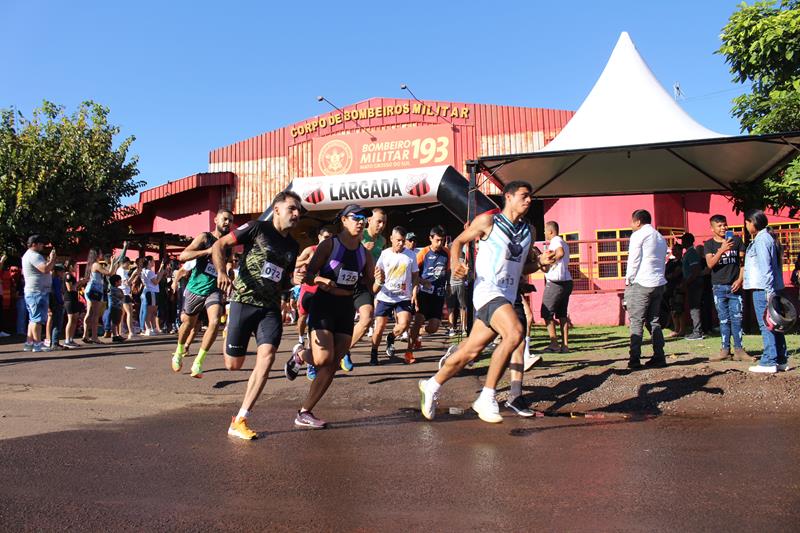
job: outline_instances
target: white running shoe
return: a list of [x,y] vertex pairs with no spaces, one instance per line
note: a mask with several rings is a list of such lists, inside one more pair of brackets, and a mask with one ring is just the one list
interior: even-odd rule
[[524,371],[528,371],[534,366],[538,363],[542,361],[542,356],[538,354],[534,355],[535,354],[526,353],[524,356]]
[[481,420],[490,423],[501,423],[503,419],[499,412],[499,406],[495,397],[487,398],[480,395],[477,400],[472,404],[472,408],[478,415]]
[[407,341],[408,339],[408,332],[406,331],[401,335],[400,339],[404,341]]
[[420,406],[422,415],[428,420],[432,420],[435,418],[436,410],[438,403],[438,393],[429,393],[426,387],[427,379],[420,379],[418,382],[418,387],[420,395]]
[[374,332],[373,327],[370,327],[367,332],[366,335],[366,336],[370,338],[372,337]]
[[453,328],[449,328],[448,335],[448,337],[454,337],[456,334],[455,330]]
[[444,365],[446,361],[456,350],[458,346],[459,345],[451,345],[447,350],[445,354],[441,357],[438,364],[438,368],[441,369]]

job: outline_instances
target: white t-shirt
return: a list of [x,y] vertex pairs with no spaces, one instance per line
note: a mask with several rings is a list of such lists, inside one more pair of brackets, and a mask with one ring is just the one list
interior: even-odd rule
[[143,281],[144,287],[147,292],[158,293],[159,291],[159,286],[155,281],[157,278],[157,274],[150,269],[143,268],[141,271],[141,277]]
[[562,258],[554,263],[545,274],[545,278],[550,281],[567,281],[572,280],[572,278],[568,268],[569,264],[570,252],[568,244],[559,236],[555,236],[551,240],[547,248],[550,251],[557,251],[560,247],[564,251]]
[[52,283],[52,277],[51,273],[42,273],[37,267],[47,264],[47,260],[39,253],[29,248],[22,257],[21,263],[24,280],[25,281],[24,290],[25,294],[39,293],[44,294],[49,294]]
[[385,274],[384,284],[376,296],[378,300],[390,303],[395,303],[412,299],[412,274],[419,272],[415,254],[405,248],[401,253],[396,253],[389,248],[383,250],[376,264]]
[[122,281],[120,288],[122,289],[124,295],[129,296],[131,295],[131,290],[129,282],[129,271],[123,267],[119,267],[115,273],[121,277]]

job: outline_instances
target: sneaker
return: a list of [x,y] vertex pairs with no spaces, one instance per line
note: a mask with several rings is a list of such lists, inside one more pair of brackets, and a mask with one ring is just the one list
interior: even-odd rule
[[432,420],[435,418],[436,410],[438,403],[438,393],[434,393],[432,394],[427,391],[426,387],[427,379],[420,379],[418,382],[418,387],[420,395],[420,407],[422,415],[428,420]]
[[340,366],[344,372],[350,372],[353,370],[354,366],[352,362],[350,354],[346,353],[340,362]]
[[311,411],[307,411],[303,412],[299,411],[298,412],[294,421],[294,424],[299,427],[306,427],[314,429],[322,429],[326,428],[327,424],[326,422],[314,416]]
[[366,335],[369,339],[370,338],[373,336],[374,331],[373,327],[370,327],[367,332]]
[[68,349],[76,349],[80,347],[79,345],[72,340],[68,341],[67,340],[64,344],[64,347]]
[[[45,352],[51,352],[56,350],[56,346],[46,345],[43,342],[40,346],[41,349],[38,351]],[[37,351],[34,347],[34,352]]]
[[479,398],[472,404],[472,408],[478,415],[480,419],[488,423],[499,423],[503,421],[503,417],[499,413],[499,407],[495,397],[487,398],[479,396]]
[[23,345],[23,351],[26,352],[31,352],[33,349],[33,343],[31,343],[25,342]]
[[174,352],[171,362],[171,367],[174,373],[175,372],[180,372],[182,368],[182,365],[183,355],[178,354]]
[[315,366],[311,364],[307,364],[306,372],[306,376],[309,381],[313,381],[316,377],[317,372]]
[[537,354],[536,355],[532,354],[525,354],[524,359],[524,371],[528,371],[534,366],[542,361],[542,356]]
[[653,357],[647,361],[644,365],[644,367],[649,368],[664,368],[668,366],[665,358],[661,357],[659,358]]
[[201,366],[196,363],[192,365],[191,370],[190,377],[195,378],[201,379],[203,376],[203,371]]
[[406,351],[404,355],[404,359],[406,364],[412,364],[416,362],[416,360],[413,355],[413,351]]
[[378,356],[377,350],[373,350],[371,353],[370,360],[369,364],[372,366],[376,366],[380,365],[380,362]]
[[301,343],[297,343],[292,350],[292,354],[284,367],[284,372],[286,377],[289,381],[293,381],[299,374],[299,371],[302,365],[300,361],[299,353],[304,349],[304,345]]
[[306,345],[305,344],[305,340],[304,336],[300,335],[298,337],[298,344]]
[[457,345],[451,345],[440,359],[438,364],[438,368],[441,369],[444,365],[447,359],[456,351],[457,347]]
[[756,365],[748,368],[749,372],[760,373],[765,373],[772,374],[778,371],[777,365],[771,365],[767,366],[761,365]]
[[448,337],[454,337],[456,334],[455,329],[451,328],[449,328],[448,333]]
[[637,370],[642,368],[642,365],[639,359],[630,359],[627,364],[627,368],[630,370]]
[[784,364],[780,364],[776,365],[776,369],[781,372],[789,370],[788,369],[788,363],[782,363]]
[[31,351],[36,353],[43,352],[44,350],[43,343],[34,343]]
[[1,331],[0,332],[0,338],[3,338],[11,336],[9,335],[11,334]]
[[703,334],[696,333],[692,333],[683,338],[686,340],[692,341],[697,340],[701,340],[705,339]]
[[515,397],[511,402],[507,401],[504,403],[505,407],[510,409],[515,412],[518,416],[523,417],[530,417],[534,416],[534,412],[530,410],[521,397]]
[[115,343],[123,343],[125,339],[121,336],[113,336],[112,338],[112,342]]
[[406,341],[408,340],[408,331],[404,331],[402,335],[401,336],[401,340]]
[[246,418],[240,418],[232,417],[232,421],[228,429],[228,435],[236,437],[245,440],[251,440],[256,439],[258,435],[247,426]]
[[394,344],[395,340],[395,336],[392,332],[387,335],[386,343],[387,341],[386,354],[391,358],[395,358],[395,349]]

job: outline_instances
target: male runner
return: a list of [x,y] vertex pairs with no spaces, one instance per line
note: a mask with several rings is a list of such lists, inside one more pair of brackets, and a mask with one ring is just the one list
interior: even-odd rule
[[[272,219],[268,221],[253,220],[238,227],[214,243],[212,250],[213,263],[218,273],[217,284],[223,294],[227,294],[233,286],[225,348],[226,367],[233,359],[237,368],[241,368],[250,337],[255,332],[257,347],[257,360],[248,382],[246,392],[239,412],[233,417],[228,430],[229,435],[248,440],[255,439],[258,435],[247,426],[247,418],[264,387],[282,336],[281,305],[281,292],[293,284],[302,283],[302,274],[295,269],[299,248],[298,244],[289,234],[289,230],[297,225],[300,218],[301,197],[290,191],[283,191],[275,196],[272,203]],[[244,246],[238,275],[233,283],[227,273],[225,250],[238,244]]]
[[[358,312],[359,318],[354,328],[351,344],[351,349],[365,334],[371,328],[374,309],[373,304],[374,298],[372,288],[359,284],[354,293],[354,304]],[[376,264],[386,244],[386,238],[382,235],[387,219],[386,211],[379,207],[373,209],[366,228],[363,233],[362,244],[372,256],[374,262]],[[353,368],[350,351],[343,357],[341,365],[343,369],[348,372]],[[378,364],[377,357],[370,361],[371,366]]]
[[495,396],[496,387],[513,351],[523,340],[523,327],[513,308],[521,276],[553,262],[552,252],[548,252],[538,259],[530,255],[532,235],[529,225],[523,218],[530,208],[532,193],[530,185],[524,182],[512,181],[503,189],[504,205],[501,214],[481,214],[454,241],[450,251],[450,260],[455,278],[465,278],[468,266],[459,263],[460,254],[465,244],[480,238],[480,249],[475,261],[475,283],[473,302],[477,312],[470,335],[432,378],[418,381],[422,414],[429,420],[434,419],[440,387],[458,373],[471,361],[478,357],[485,347],[499,334],[503,338],[493,352],[483,391],[472,406],[482,420],[491,423],[503,422]]
[[429,335],[437,332],[440,325],[444,304],[447,281],[450,273],[449,264],[449,251],[443,246],[446,235],[442,226],[437,225],[432,228],[429,235],[430,245],[420,250],[416,257],[421,279],[429,283],[429,287],[419,286],[416,294],[415,305],[416,312],[411,334],[413,345],[415,349],[421,348],[419,337],[421,326],[427,321],[425,330]]
[[[200,348],[191,368],[191,377],[202,378],[202,366],[208,351],[216,339],[220,318],[224,308],[224,296],[217,287],[217,270],[211,260],[212,248],[213,244],[229,233],[233,217],[231,210],[220,207],[214,219],[215,226],[213,232],[204,232],[196,236],[192,242],[179,256],[180,261],[196,261],[184,293],[184,302],[176,350],[173,355],[171,364],[173,372],[179,372],[182,367],[182,362],[185,352],[185,346],[191,330],[195,328],[201,310],[205,307],[208,318],[208,326],[201,342]],[[226,253],[230,254],[230,249],[226,249]]]
[[[387,336],[386,354],[392,359],[395,355],[394,340],[409,328],[412,314],[412,295],[419,281],[419,271],[415,254],[404,247],[406,229],[397,225],[391,232],[391,247],[382,252],[376,264],[374,290],[376,294],[375,324],[373,333],[370,364],[374,365],[378,364],[378,348],[389,317],[394,313],[396,322],[394,328]],[[412,350],[412,342],[409,337],[407,350],[405,354],[405,363],[410,364],[415,362]]]

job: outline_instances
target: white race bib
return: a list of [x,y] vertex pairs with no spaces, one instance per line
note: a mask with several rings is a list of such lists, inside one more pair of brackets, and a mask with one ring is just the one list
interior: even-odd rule
[[217,277],[217,272],[213,264],[209,261],[206,265],[204,273],[212,277]]
[[283,274],[283,268],[280,267],[269,262],[266,262],[262,268],[261,277],[266,278],[274,282],[278,283],[281,281]]
[[339,273],[338,279],[336,281],[337,285],[343,285],[350,286],[355,285],[358,280],[359,276],[358,275],[359,273],[355,271],[350,271],[345,269],[341,269]]
[[391,279],[386,281],[386,286],[387,290],[394,292],[402,292],[404,288],[404,284],[402,279]]

